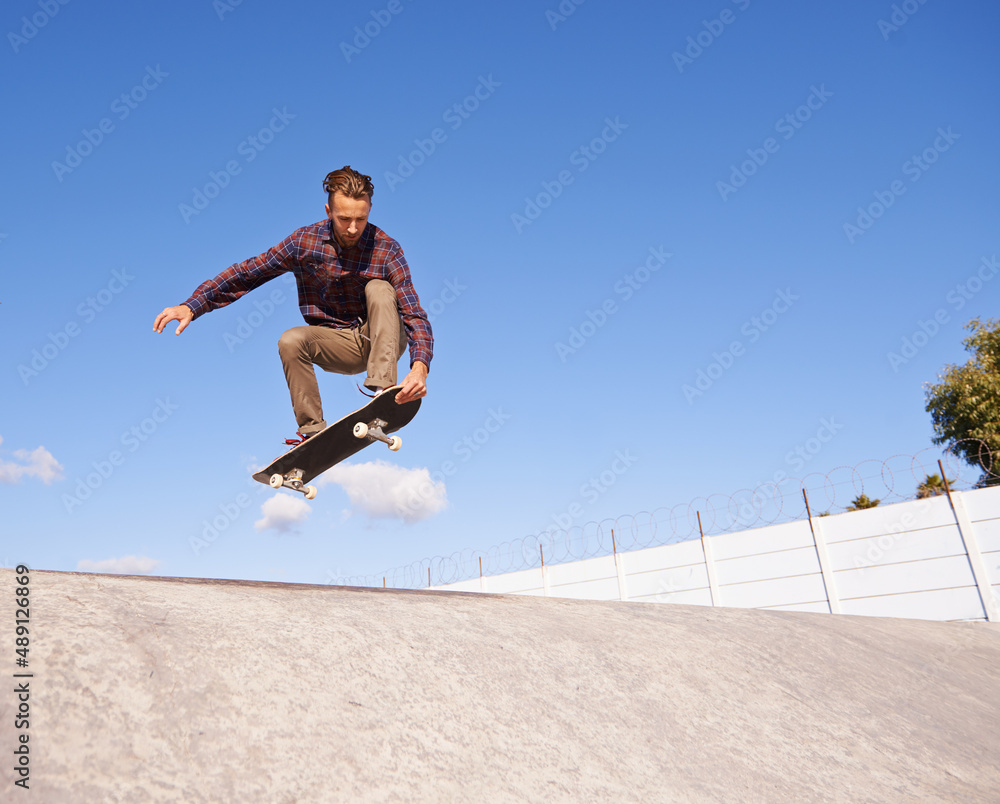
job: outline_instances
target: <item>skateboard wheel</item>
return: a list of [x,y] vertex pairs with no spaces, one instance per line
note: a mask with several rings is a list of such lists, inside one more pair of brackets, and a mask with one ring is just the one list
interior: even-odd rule
[[309,485],[304,488],[304,495],[307,500],[311,500],[316,497],[317,491],[316,486]]
[[269,485],[273,488],[277,489],[282,487],[284,483],[284,479],[282,475],[278,473],[270,475],[269,481]]
[[362,422],[358,422],[354,427],[353,432],[354,436],[360,439],[367,437],[368,433],[368,426]]
[[401,438],[398,436],[391,436],[388,443],[389,449],[393,451],[397,451],[401,448],[402,442]]

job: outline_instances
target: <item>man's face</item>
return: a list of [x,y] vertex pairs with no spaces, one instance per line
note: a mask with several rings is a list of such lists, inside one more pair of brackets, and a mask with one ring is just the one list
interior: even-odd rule
[[344,248],[352,248],[358,244],[365,228],[370,210],[371,204],[367,197],[359,199],[350,198],[339,192],[335,192],[332,198],[332,204],[328,203],[325,208],[328,217],[331,221],[335,237],[339,245]]

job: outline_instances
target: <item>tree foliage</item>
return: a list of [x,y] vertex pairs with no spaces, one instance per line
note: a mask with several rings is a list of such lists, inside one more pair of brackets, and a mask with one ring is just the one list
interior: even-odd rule
[[871,499],[865,494],[861,494],[852,501],[850,506],[846,510],[850,511],[861,510],[871,508],[878,506],[881,501],[880,499]]
[[924,481],[918,485],[916,495],[917,499],[924,499],[945,494],[948,488],[954,487],[955,479],[949,479],[945,482],[938,473],[926,475]]
[[947,449],[983,471],[978,485],[992,485],[1000,482],[999,470],[994,467],[992,456],[1000,457],[1000,320],[990,319],[984,322],[975,317],[965,326],[971,333],[964,341],[965,348],[973,357],[963,365],[949,364],[939,376],[939,382],[925,385],[927,411],[931,413],[935,435],[932,442],[949,445]]

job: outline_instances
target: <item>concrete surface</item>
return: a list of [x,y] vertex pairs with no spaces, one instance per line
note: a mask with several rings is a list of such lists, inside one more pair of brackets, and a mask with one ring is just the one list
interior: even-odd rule
[[260,583],[147,578],[35,571],[31,573],[30,791],[13,788],[15,684],[13,570],[0,570],[0,637],[6,681],[0,702],[3,801],[44,802],[482,802],[1000,802],[1000,632],[993,626],[730,609]]

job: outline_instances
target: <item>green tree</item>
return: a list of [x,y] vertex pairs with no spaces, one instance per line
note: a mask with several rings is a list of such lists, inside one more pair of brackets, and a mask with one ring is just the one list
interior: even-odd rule
[[963,342],[966,350],[972,354],[971,360],[960,366],[950,364],[946,366],[937,383],[925,385],[927,411],[931,413],[935,435],[932,442],[948,445],[947,449],[983,471],[977,486],[1000,484],[1000,469],[994,467],[993,455],[1000,459],[1000,320],[990,319],[984,322],[975,317],[964,327],[972,333]]
[[867,509],[875,507],[879,505],[880,499],[871,500],[865,494],[861,494],[853,500],[850,506],[846,510],[850,511]]
[[[931,497],[941,495],[946,493],[946,486],[940,475],[936,474],[928,474],[925,479],[917,488],[917,499],[922,499]],[[953,487],[955,479],[948,479],[947,483],[949,487]]]

